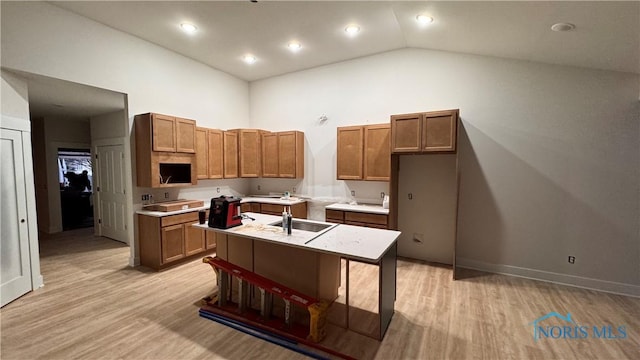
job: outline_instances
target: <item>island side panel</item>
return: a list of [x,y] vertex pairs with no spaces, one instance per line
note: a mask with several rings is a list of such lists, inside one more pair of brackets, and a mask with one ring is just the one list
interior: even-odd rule
[[271,280],[315,298],[318,296],[318,285],[316,280],[318,271],[318,253],[311,251],[260,241],[255,241],[254,246],[254,272]]
[[317,290],[319,298],[324,300],[333,301],[338,297],[338,289],[340,285],[341,269],[341,256],[322,253],[318,253],[318,276],[317,280],[318,288]]
[[394,313],[394,304],[396,297],[397,265],[397,242],[390,247],[390,248],[382,257],[379,268],[380,273],[379,280],[380,281],[379,286],[380,292],[379,297],[380,329],[379,340],[383,339]]

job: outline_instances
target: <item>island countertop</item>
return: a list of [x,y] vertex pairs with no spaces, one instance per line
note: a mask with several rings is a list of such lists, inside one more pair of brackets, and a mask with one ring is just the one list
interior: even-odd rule
[[195,224],[191,226],[231,235],[250,238],[283,245],[342,256],[361,261],[377,263],[387,251],[398,239],[400,231],[376,229],[342,224],[334,224],[309,220],[293,219],[300,221],[331,225],[328,230],[315,232],[293,229],[291,235],[286,234],[281,227],[270,225],[281,221],[281,217],[271,215],[252,213],[244,213],[255,220],[243,219],[243,225],[227,229],[212,228],[206,224]]

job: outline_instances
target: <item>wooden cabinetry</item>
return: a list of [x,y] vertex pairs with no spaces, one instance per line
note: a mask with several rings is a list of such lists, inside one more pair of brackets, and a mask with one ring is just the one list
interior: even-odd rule
[[390,124],[379,124],[377,125],[370,125],[364,126],[364,156],[363,179],[374,181],[389,181],[390,177],[390,160],[391,156],[390,137],[391,128]]
[[457,134],[458,110],[454,110],[449,110],[430,112],[409,114],[395,115],[391,115],[391,145],[393,153],[448,152],[456,152]]
[[261,146],[261,135],[265,131],[257,129],[238,129],[228,131],[237,133],[238,139],[238,169],[239,177],[246,178],[259,177],[261,176],[262,160],[261,155],[262,151]]
[[198,211],[186,213],[161,217],[157,217],[138,214],[138,238],[140,246],[140,260],[142,265],[158,270],[171,265],[184,258],[207,251],[215,249],[216,243],[215,236],[206,235],[204,230],[190,226],[198,221]]
[[208,155],[208,178],[213,179],[221,179],[224,175],[223,166],[224,150],[223,131],[215,129],[207,129]]
[[197,179],[206,179],[209,177],[208,170],[208,157],[209,153],[208,148],[207,133],[207,129],[198,127],[196,129],[196,167]]
[[239,174],[238,169],[238,131],[223,131],[223,146],[224,150],[223,161],[223,172],[224,178],[237,178]]
[[389,181],[390,167],[390,124],[377,124],[372,125],[341,127],[337,128],[337,179],[342,180],[360,180]]
[[275,133],[262,134],[262,171],[263,177],[274,177],[274,178],[279,176],[278,167],[278,135],[279,134]]
[[362,213],[364,212],[349,211],[326,209],[325,212],[325,218],[327,222],[351,225],[368,227],[384,229],[388,229],[388,215],[384,214]]
[[197,168],[195,156],[196,138],[195,121],[177,118],[160,114],[148,113],[135,116],[136,175],[137,179],[137,185],[141,187],[171,187],[193,185],[197,184]]
[[293,178],[304,178],[304,133],[297,131],[286,131],[284,132],[270,133],[262,134],[262,177]]
[[364,130],[363,126],[351,126],[347,127],[337,127],[337,180],[363,180],[363,164]]

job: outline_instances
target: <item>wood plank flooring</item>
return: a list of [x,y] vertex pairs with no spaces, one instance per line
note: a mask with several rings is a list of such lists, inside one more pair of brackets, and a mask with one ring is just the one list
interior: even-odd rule
[[[199,300],[215,289],[214,274],[209,265],[201,263],[199,259],[159,273],[143,268],[128,268],[129,248],[115,241],[93,236],[92,229],[81,229],[41,238],[41,264],[46,286],[17,299],[0,310],[1,331],[0,359],[246,359],[250,358],[301,359],[302,355],[242,333],[198,316]],[[361,359],[636,359],[640,358],[640,299],[551,284],[513,277],[462,270],[463,280],[452,281],[450,267],[399,259],[396,311],[385,339],[382,343],[332,325],[323,344]],[[625,326],[627,336],[623,339],[534,339],[532,321],[552,311],[565,315],[569,312],[577,325]],[[351,263],[351,295],[365,307],[371,306],[368,291],[377,278],[373,268]],[[548,319],[548,325],[566,325],[554,319]]]

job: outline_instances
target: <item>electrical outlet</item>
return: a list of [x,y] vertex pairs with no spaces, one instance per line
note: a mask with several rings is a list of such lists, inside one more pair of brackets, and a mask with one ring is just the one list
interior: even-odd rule
[[216,189],[217,194],[218,193],[220,193],[220,189],[218,186]]
[[384,192],[381,192],[381,198],[385,199],[384,198],[385,194]]
[[149,194],[143,194],[142,197],[142,199],[140,200],[145,201],[149,201]]
[[355,196],[356,193],[355,190],[351,190],[351,196]]
[[292,189],[292,193],[296,193],[296,187],[293,187]]
[[165,192],[164,194],[164,198],[166,199],[169,198],[169,192]]
[[568,256],[568,262],[572,264],[576,263],[575,262],[575,256]]
[[261,190],[261,186],[259,185],[257,185],[257,190]]

